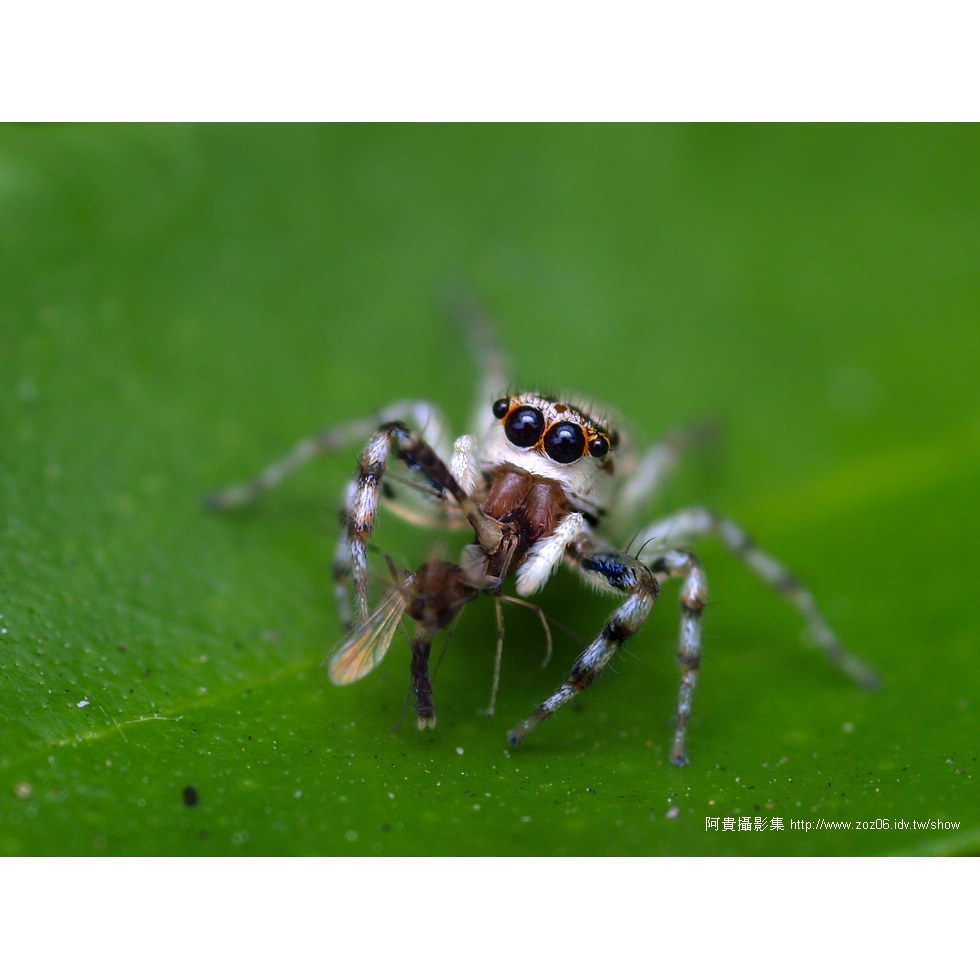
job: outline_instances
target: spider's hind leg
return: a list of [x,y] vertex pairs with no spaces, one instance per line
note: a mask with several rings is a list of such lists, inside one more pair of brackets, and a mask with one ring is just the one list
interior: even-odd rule
[[470,294],[458,289],[447,292],[446,301],[450,313],[466,337],[480,376],[479,384],[471,417],[471,431],[482,434],[489,421],[489,408],[494,400],[505,394],[509,378],[510,367],[507,359],[501,351],[495,326],[489,316]]

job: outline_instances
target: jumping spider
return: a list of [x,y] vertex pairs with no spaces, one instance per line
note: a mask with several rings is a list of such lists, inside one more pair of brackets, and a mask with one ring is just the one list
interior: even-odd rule
[[[799,612],[828,659],[866,689],[878,686],[875,673],[845,650],[817,608],[811,594],[778,561],[756,547],[738,524],[695,506],[645,525],[632,539],[641,545],[633,554],[610,543],[635,524],[640,510],[673,469],[687,439],[679,434],[638,453],[600,410],[534,392],[506,393],[506,364],[495,348],[489,323],[472,308],[463,317],[480,367],[482,382],[471,431],[484,433],[481,438],[464,434],[450,446],[443,412],[427,402],[403,401],[389,406],[374,418],[332,427],[300,443],[247,484],[226,489],[208,499],[219,510],[251,501],[310,458],[367,440],[344,497],[334,569],[336,599],[346,636],[328,659],[330,680],[343,686],[364,676],[383,659],[404,613],[416,621],[411,670],[419,728],[434,728],[436,719],[427,665],[434,636],[452,623],[462,606],[483,593],[496,596],[512,573],[520,598],[536,594],[562,563],[590,584],[623,600],[569,670],[562,684],[509,734],[510,745],[519,745],[532,729],[590,685],[621,646],[641,628],[667,579],[680,579],[679,694],[671,762],[686,764],[685,738],[701,656],[701,617],[707,598],[706,578],[699,560],[685,545],[711,533]],[[475,537],[455,563],[433,558],[396,582],[372,611],[369,604],[368,544],[380,504],[419,526],[447,529],[471,527]],[[501,632],[498,606],[498,671]]]

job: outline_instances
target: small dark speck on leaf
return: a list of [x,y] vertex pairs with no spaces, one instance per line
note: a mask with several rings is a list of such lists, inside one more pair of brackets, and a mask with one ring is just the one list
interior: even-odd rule
[[193,786],[185,786],[182,792],[182,796],[185,806],[190,807],[196,806],[199,800],[197,789]]

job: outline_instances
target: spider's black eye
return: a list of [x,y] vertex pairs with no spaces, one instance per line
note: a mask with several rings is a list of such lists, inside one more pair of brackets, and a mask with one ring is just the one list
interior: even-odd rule
[[510,403],[508,398],[502,398],[494,402],[492,409],[493,415],[498,419],[503,419],[507,414]]
[[571,463],[581,458],[585,449],[585,437],[581,427],[569,422],[561,422],[551,427],[548,431],[544,441],[545,449],[549,457],[560,463]]
[[590,455],[596,458],[602,458],[607,454],[610,448],[609,442],[603,434],[597,434],[589,443],[589,449]]
[[535,445],[539,440],[544,428],[544,420],[541,412],[536,408],[529,406],[523,406],[510,413],[504,425],[505,433],[509,441],[516,446],[523,448],[528,448]]

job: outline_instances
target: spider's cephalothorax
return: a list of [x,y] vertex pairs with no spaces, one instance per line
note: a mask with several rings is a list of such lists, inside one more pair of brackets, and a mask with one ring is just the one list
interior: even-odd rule
[[[712,533],[800,612],[828,659],[865,687],[875,687],[877,675],[843,648],[804,587],[775,559],[758,549],[736,524],[700,507],[689,508],[648,524],[636,524],[640,510],[673,468],[687,438],[679,434],[636,454],[600,411],[532,392],[504,394],[505,364],[493,345],[487,321],[474,313],[466,321],[484,377],[471,430],[483,436],[461,436],[450,446],[442,413],[429,403],[406,401],[387,407],[378,421],[364,420],[333,428],[305,440],[247,484],[216,493],[209,502],[220,509],[252,500],[309,458],[366,439],[356,474],[346,488],[334,568],[336,599],[347,634],[328,660],[331,680],[343,685],[361,678],[383,658],[404,615],[416,621],[411,667],[419,728],[435,726],[435,711],[427,663],[434,635],[451,624],[461,607],[484,592],[497,598],[512,575],[519,597],[536,593],[561,564],[601,590],[619,596],[619,604],[553,693],[508,736],[516,746],[534,727],[588,686],[623,644],[639,630],[668,579],[681,579],[678,655],[681,676],[671,761],[685,764],[685,737],[701,653],[701,616],[708,594],[701,563],[686,547],[696,538]],[[416,524],[447,529],[470,527],[475,539],[463,548],[458,563],[430,558],[415,573],[400,575],[372,610],[369,600],[368,542],[380,504]],[[614,540],[641,542],[636,554],[613,545]],[[494,691],[499,670],[501,634],[498,603],[498,639]]]
[[550,481],[560,486],[573,505],[597,520],[611,497],[614,471],[610,450],[617,440],[604,420],[594,418],[585,411],[562,401],[534,393],[498,398],[490,408],[497,422],[490,424],[479,452],[479,465],[484,472],[494,472],[508,468]]
[[597,527],[610,499],[614,473],[610,449],[618,437],[609,433],[607,423],[570,404],[534,392],[497,398],[490,407],[493,418],[487,428],[477,456],[477,468],[484,479],[472,489],[483,513],[505,526],[504,546],[493,551],[484,548],[476,557],[486,559],[482,574],[502,580],[512,568],[518,571],[518,592],[523,595],[536,591],[541,574],[546,578],[555,565],[548,557],[586,525]]

